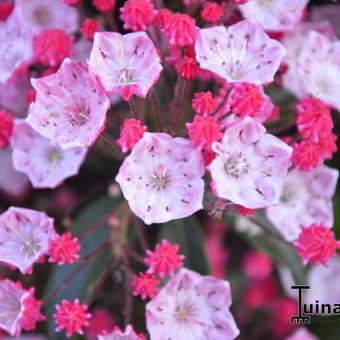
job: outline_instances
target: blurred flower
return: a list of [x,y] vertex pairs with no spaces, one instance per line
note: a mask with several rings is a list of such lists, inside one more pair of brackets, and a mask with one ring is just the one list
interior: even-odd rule
[[[90,340],[94,340],[101,339],[100,333],[101,335],[105,332],[110,333],[113,329],[115,324],[114,317],[112,314],[105,309],[99,308],[95,308],[92,312],[92,316],[90,320],[89,321],[89,325],[86,329],[85,331],[86,337]],[[103,339],[105,340],[105,336]]]
[[206,69],[215,73],[229,82],[247,82],[252,84],[259,85],[273,81],[274,75],[279,68],[281,62],[285,51],[284,47],[277,41],[269,38],[260,25],[244,20],[227,28],[222,26],[200,29],[195,46],[197,59],[201,68]]
[[209,167],[212,178],[211,186],[218,197],[226,199],[250,209],[262,208],[277,203],[281,194],[283,185],[282,178],[287,173],[291,152],[291,148],[277,138],[267,133],[264,127],[258,122],[249,117],[245,118],[237,122],[232,126],[226,129],[221,143],[217,142],[213,143],[212,148],[218,155],[212,162]]
[[158,10],[157,14],[154,19],[153,25],[159,29],[162,30],[164,29],[172,14],[172,11],[168,9],[164,8],[162,8]]
[[58,332],[64,329],[66,330],[66,336],[70,338],[73,333],[83,334],[84,333],[82,328],[88,326],[89,322],[87,319],[91,318],[92,315],[86,311],[88,307],[86,304],[80,304],[79,300],[75,299],[73,302],[66,300],[62,300],[61,305],[55,305],[57,312],[53,315],[55,322],[58,326],[55,330]]
[[13,149],[12,156],[14,168],[19,171],[24,172],[29,178],[34,188],[54,188],[60,185],[64,179],[77,174],[87,154],[87,148],[78,147],[65,149],[51,145],[49,141],[40,135],[34,130],[23,120],[16,120],[11,141],[11,145]]
[[49,76],[37,79],[32,79],[32,85],[36,89],[37,93],[36,101],[30,105],[27,121],[38,133],[47,138],[54,144],[64,148],[89,146],[93,144],[103,129],[106,119],[106,112],[109,106],[109,100],[105,93],[101,88],[94,76],[90,75],[81,65],[69,59],[65,59],[57,72]]
[[318,340],[319,338],[307,330],[306,328],[300,327],[287,337],[286,336],[285,340]]
[[164,340],[170,337],[179,340],[196,340],[200,338],[209,337],[215,339],[235,339],[239,333],[233,317],[229,310],[231,303],[231,295],[229,283],[209,276],[202,276],[192,271],[182,268],[160,291],[155,298],[146,305],[146,314],[147,328],[153,340]]
[[58,0],[36,0],[32,1],[22,0],[15,0],[15,12],[20,19],[21,25],[25,27],[26,30],[32,30],[37,31],[49,29],[58,29],[63,30],[67,33],[73,33],[78,29],[79,21],[79,13],[77,9],[63,3]]
[[173,276],[175,271],[183,266],[183,260],[186,256],[178,254],[177,253],[180,247],[179,244],[171,244],[166,240],[162,240],[162,242],[157,244],[154,252],[147,250],[146,252],[147,256],[144,261],[149,267],[147,274],[157,274],[161,279],[166,275]]
[[100,12],[105,13],[109,13],[113,11],[115,7],[116,1],[117,0],[93,0],[93,4]]
[[0,261],[7,263],[16,267],[24,274],[30,272],[33,264],[37,262],[43,255],[47,254],[50,240],[56,237],[54,226],[54,220],[44,213],[33,210],[21,208],[11,207],[0,216]]
[[0,294],[1,298],[0,311],[0,327],[13,336],[19,336],[22,330],[31,330],[36,328],[36,324],[38,321],[42,321],[46,319],[40,312],[40,308],[43,302],[34,299],[34,287],[28,290],[24,289],[20,283],[7,280],[0,280]]
[[213,24],[218,22],[222,17],[224,13],[222,7],[218,4],[215,2],[206,2],[203,7],[201,14],[202,19],[208,23],[209,23]]
[[139,334],[140,335],[136,334],[132,326],[128,325],[125,330],[126,331],[122,331],[119,327],[116,326],[113,332],[107,334],[103,334],[98,336],[98,340],[144,340],[146,339],[143,335]]
[[268,278],[271,274],[274,266],[273,262],[269,256],[261,252],[254,251],[248,254],[247,254],[243,261],[243,268],[245,273],[250,279],[261,280]]
[[300,225],[309,226],[315,223],[323,223],[331,228],[333,224],[333,211],[331,199],[335,190],[338,177],[338,170],[323,166],[318,168],[314,169],[309,172],[304,172],[296,170],[291,170],[284,178],[283,190],[278,204],[267,208],[266,213],[268,218],[288,241],[293,241],[297,239],[300,232]]
[[89,40],[93,40],[95,32],[97,32],[99,29],[99,25],[97,21],[93,19],[89,18],[86,18],[83,22],[81,26],[81,32],[84,38]]
[[133,95],[145,98],[151,87],[157,82],[162,68],[159,57],[153,43],[145,32],[137,32],[124,35],[114,32],[102,32],[94,34],[94,42],[89,61],[89,70],[93,73],[98,76],[105,90],[111,94],[118,93],[127,101]]
[[11,113],[5,110],[0,110],[0,148],[2,148],[6,147],[9,143],[10,138],[12,134],[13,126],[13,117]]
[[255,20],[260,23],[263,28],[268,31],[277,31],[279,32],[293,30],[300,20],[303,14],[303,11],[309,1],[307,0],[278,0],[272,1],[252,0],[250,1],[242,1],[242,4],[239,9],[244,17],[251,20]]
[[204,166],[201,154],[191,146],[189,141],[182,138],[174,138],[167,134],[163,133],[144,133],[143,137],[134,147],[131,154],[127,157],[120,168],[116,181],[119,183],[125,198],[128,200],[131,210],[147,224],[158,223],[162,223],[174,219],[186,217],[191,215],[202,208],[202,204],[204,187],[204,183],[201,178],[204,173]]

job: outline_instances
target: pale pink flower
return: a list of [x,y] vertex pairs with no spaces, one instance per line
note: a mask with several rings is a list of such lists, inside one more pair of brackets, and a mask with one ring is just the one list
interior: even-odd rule
[[32,37],[31,31],[26,31],[22,29],[17,15],[12,14],[8,20],[4,22],[0,21],[0,83],[5,83],[13,74],[16,71],[23,67],[27,66],[33,56]]
[[301,327],[299,328],[287,337],[286,336],[285,340],[318,340],[318,337],[317,337],[306,329],[307,328]]
[[87,153],[87,148],[77,147],[65,149],[51,145],[48,140],[40,135],[34,130],[24,121],[16,120],[11,140],[13,164],[16,170],[23,172],[28,176],[34,188],[54,188],[62,183],[64,179],[77,174],[84,160]]
[[158,294],[155,298],[146,305],[146,316],[147,328],[151,336],[152,340],[166,340],[170,339],[183,340],[230,340],[234,339],[238,336],[239,332],[232,315],[229,310],[232,303],[231,290],[228,282],[209,276],[202,276],[192,271],[182,268],[167,284]]
[[128,325],[125,330],[126,331],[122,331],[119,327],[116,326],[113,332],[105,334],[103,334],[98,336],[98,340],[143,340],[144,338],[137,334],[135,332],[132,326]]
[[248,19],[255,20],[260,23],[263,28],[268,31],[278,31],[280,32],[294,29],[300,20],[304,10],[309,0],[251,0],[246,3],[238,6],[239,9],[244,17]]
[[132,94],[143,98],[147,96],[149,90],[158,80],[162,67],[160,63],[160,58],[152,41],[145,32],[136,32],[123,35],[116,32],[97,32],[94,36],[94,42],[89,61],[89,70],[93,73],[98,76],[105,90],[111,94],[119,93],[125,100],[129,100]]
[[271,39],[263,30],[261,26],[248,20],[244,20],[227,28],[223,26],[217,26],[200,30],[195,45],[197,60],[201,68],[206,69],[215,73],[229,82],[247,82],[253,84],[259,85],[273,81],[274,75],[278,69],[285,53],[285,49],[278,41]]
[[37,92],[36,101],[30,105],[27,121],[38,133],[47,138],[50,142],[63,148],[91,146],[95,141],[104,128],[106,117],[106,112],[110,105],[109,100],[105,93],[101,88],[95,77],[91,75],[79,64],[69,59],[65,59],[57,72],[57,73],[37,79],[32,79],[32,84]]
[[338,91],[340,87],[340,40],[333,41],[324,35],[314,31],[309,33],[309,34],[304,43],[298,63],[301,69],[304,87],[308,93],[330,105],[340,110],[340,99]]
[[328,22],[321,22],[317,23],[301,23],[291,32],[286,32],[281,42],[286,49],[287,53],[282,61],[288,66],[288,70],[282,76],[283,85],[298,97],[305,97],[309,93],[305,83],[302,69],[299,64],[299,59],[306,40],[306,36],[313,30],[321,33],[333,39],[335,38],[335,33],[331,26]]
[[17,14],[20,19],[21,23],[26,29],[38,31],[48,29],[61,29],[68,33],[73,33],[79,28],[79,13],[76,8],[73,8],[65,4],[58,0],[15,0],[15,14]]
[[327,22],[332,26],[336,33],[339,38],[340,36],[340,25],[339,21],[340,13],[340,8],[336,3],[332,4],[331,3],[329,4],[322,4],[322,6],[311,6],[309,19],[314,23]]
[[188,140],[181,138],[174,138],[167,134],[163,133],[149,133],[147,131],[134,147],[131,153],[124,161],[115,180],[119,183],[125,197],[128,200],[131,210],[147,224],[166,222],[175,219],[186,217],[191,215],[202,208],[202,204],[204,189],[204,183],[202,179],[204,172],[204,166],[202,157],[199,151],[195,150]]
[[212,178],[212,187],[216,195],[221,198],[227,199],[236,204],[239,204],[247,208],[254,209],[266,207],[278,203],[282,190],[282,179],[285,175],[290,162],[290,157],[292,150],[287,144],[270,134],[266,133],[266,129],[257,121],[249,117],[245,117],[226,129],[221,143],[215,142],[212,147],[217,156],[212,162],[209,167]]
[[338,177],[338,170],[329,168],[325,166],[321,166],[308,172],[300,171],[296,169],[291,170],[284,178],[283,190],[278,204],[270,207],[266,209],[267,217],[288,241],[295,241],[298,237],[301,231],[301,226],[310,226],[315,223],[323,223],[330,228],[333,226],[333,211],[331,198],[334,194]]
[[54,239],[56,236],[53,219],[49,217],[44,213],[33,210],[21,208],[11,207],[0,216],[0,261],[7,263],[16,267],[23,273],[30,272],[32,265],[42,256],[48,253],[50,239]]
[[[41,335],[35,334],[25,334],[15,338],[17,340],[47,340],[47,338]],[[4,337],[6,338],[2,338],[2,340],[14,340],[14,338],[12,337]]]
[[22,197],[24,193],[28,191],[29,186],[29,182],[27,176],[22,173],[15,170],[13,166],[12,157],[12,153],[10,148],[4,149],[0,148],[0,162],[1,166],[0,177],[0,192],[4,195],[9,197],[7,198],[13,199]]
[[29,330],[36,328],[36,322],[45,320],[45,317],[40,313],[40,309],[42,302],[35,299],[34,296],[34,287],[28,290],[23,288],[19,282],[14,282],[7,279],[0,281],[0,328],[4,330],[13,336],[19,336],[22,330],[22,329]]

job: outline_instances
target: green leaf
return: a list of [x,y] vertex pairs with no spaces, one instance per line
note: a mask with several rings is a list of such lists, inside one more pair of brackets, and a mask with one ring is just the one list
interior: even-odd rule
[[[73,279],[57,296],[47,303],[45,310],[47,316],[49,339],[53,339],[58,340],[65,339],[64,333],[54,333],[55,326],[53,318],[55,311],[55,304],[60,303],[62,299],[72,300],[78,297],[83,303],[89,295],[93,288],[105,269],[109,255],[109,251],[104,251],[87,261],[85,266],[78,272]],[[75,235],[85,230],[116,209],[122,199],[113,199],[106,195],[99,198],[85,207],[75,219],[71,231]],[[91,233],[86,236],[80,241],[82,248],[80,252],[80,256],[85,256],[96,249],[106,240],[110,237],[106,222],[104,220],[102,225]],[[71,265],[58,266],[57,264],[53,266],[52,270],[46,290],[46,295],[52,292],[80,265],[84,262],[79,262]]]
[[204,244],[203,242],[204,238],[202,226],[196,217],[189,218],[171,221],[162,225],[159,234],[159,241],[165,239],[172,243],[177,243],[180,245],[180,249],[179,253],[186,255],[185,262],[186,268],[193,270],[203,275],[209,275],[209,268],[204,249]]

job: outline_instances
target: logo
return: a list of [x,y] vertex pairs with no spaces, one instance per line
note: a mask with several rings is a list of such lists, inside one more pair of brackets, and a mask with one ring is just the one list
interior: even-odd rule
[[293,289],[298,290],[298,315],[291,317],[291,324],[311,324],[311,317],[316,315],[320,316],[333,315],[340,315],[340,304],[325,304],[321,303],[317,300],[313,303],[309,303],[307,304],[303,302],[303,291],[311,288],[307,285],[294,285],[290,287]]

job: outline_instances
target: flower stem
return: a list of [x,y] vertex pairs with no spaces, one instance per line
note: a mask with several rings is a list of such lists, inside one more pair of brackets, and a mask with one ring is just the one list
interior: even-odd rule
[[154,90],[152,90],[150,94],[150,97],[153,110],[155,117],[156,122],[158,130],[162,132],[163,130],[163,126],[161,118],[161,114],[159,106],[157,100]]
[[139,114],[137,108],[136,102],[134,97],[132,95],[130,99],[128,102],[128,103],[130,107],[130,109],[132,113],[137,120],[140,120]]
[[109,145],[110,145],[118,159],[118,160],[122,160],[126,157],[124,155],[116,143],[116,142],[107,132],[103,131],[100,136],[103,140],[104,141]]
[[181,90],[179,94],[177,94],[179,98],[177,105],[174,107],[174,111],[172,111],[173,118],[172,123],[172,127],[171,125],[172,130],[176,129],[177,126],[180,119],[181,113],[182,113],[184,104],[189,91],[189,89],[190,81],[188,81],[184,79],[182,79],[183,85],[181,86]]

